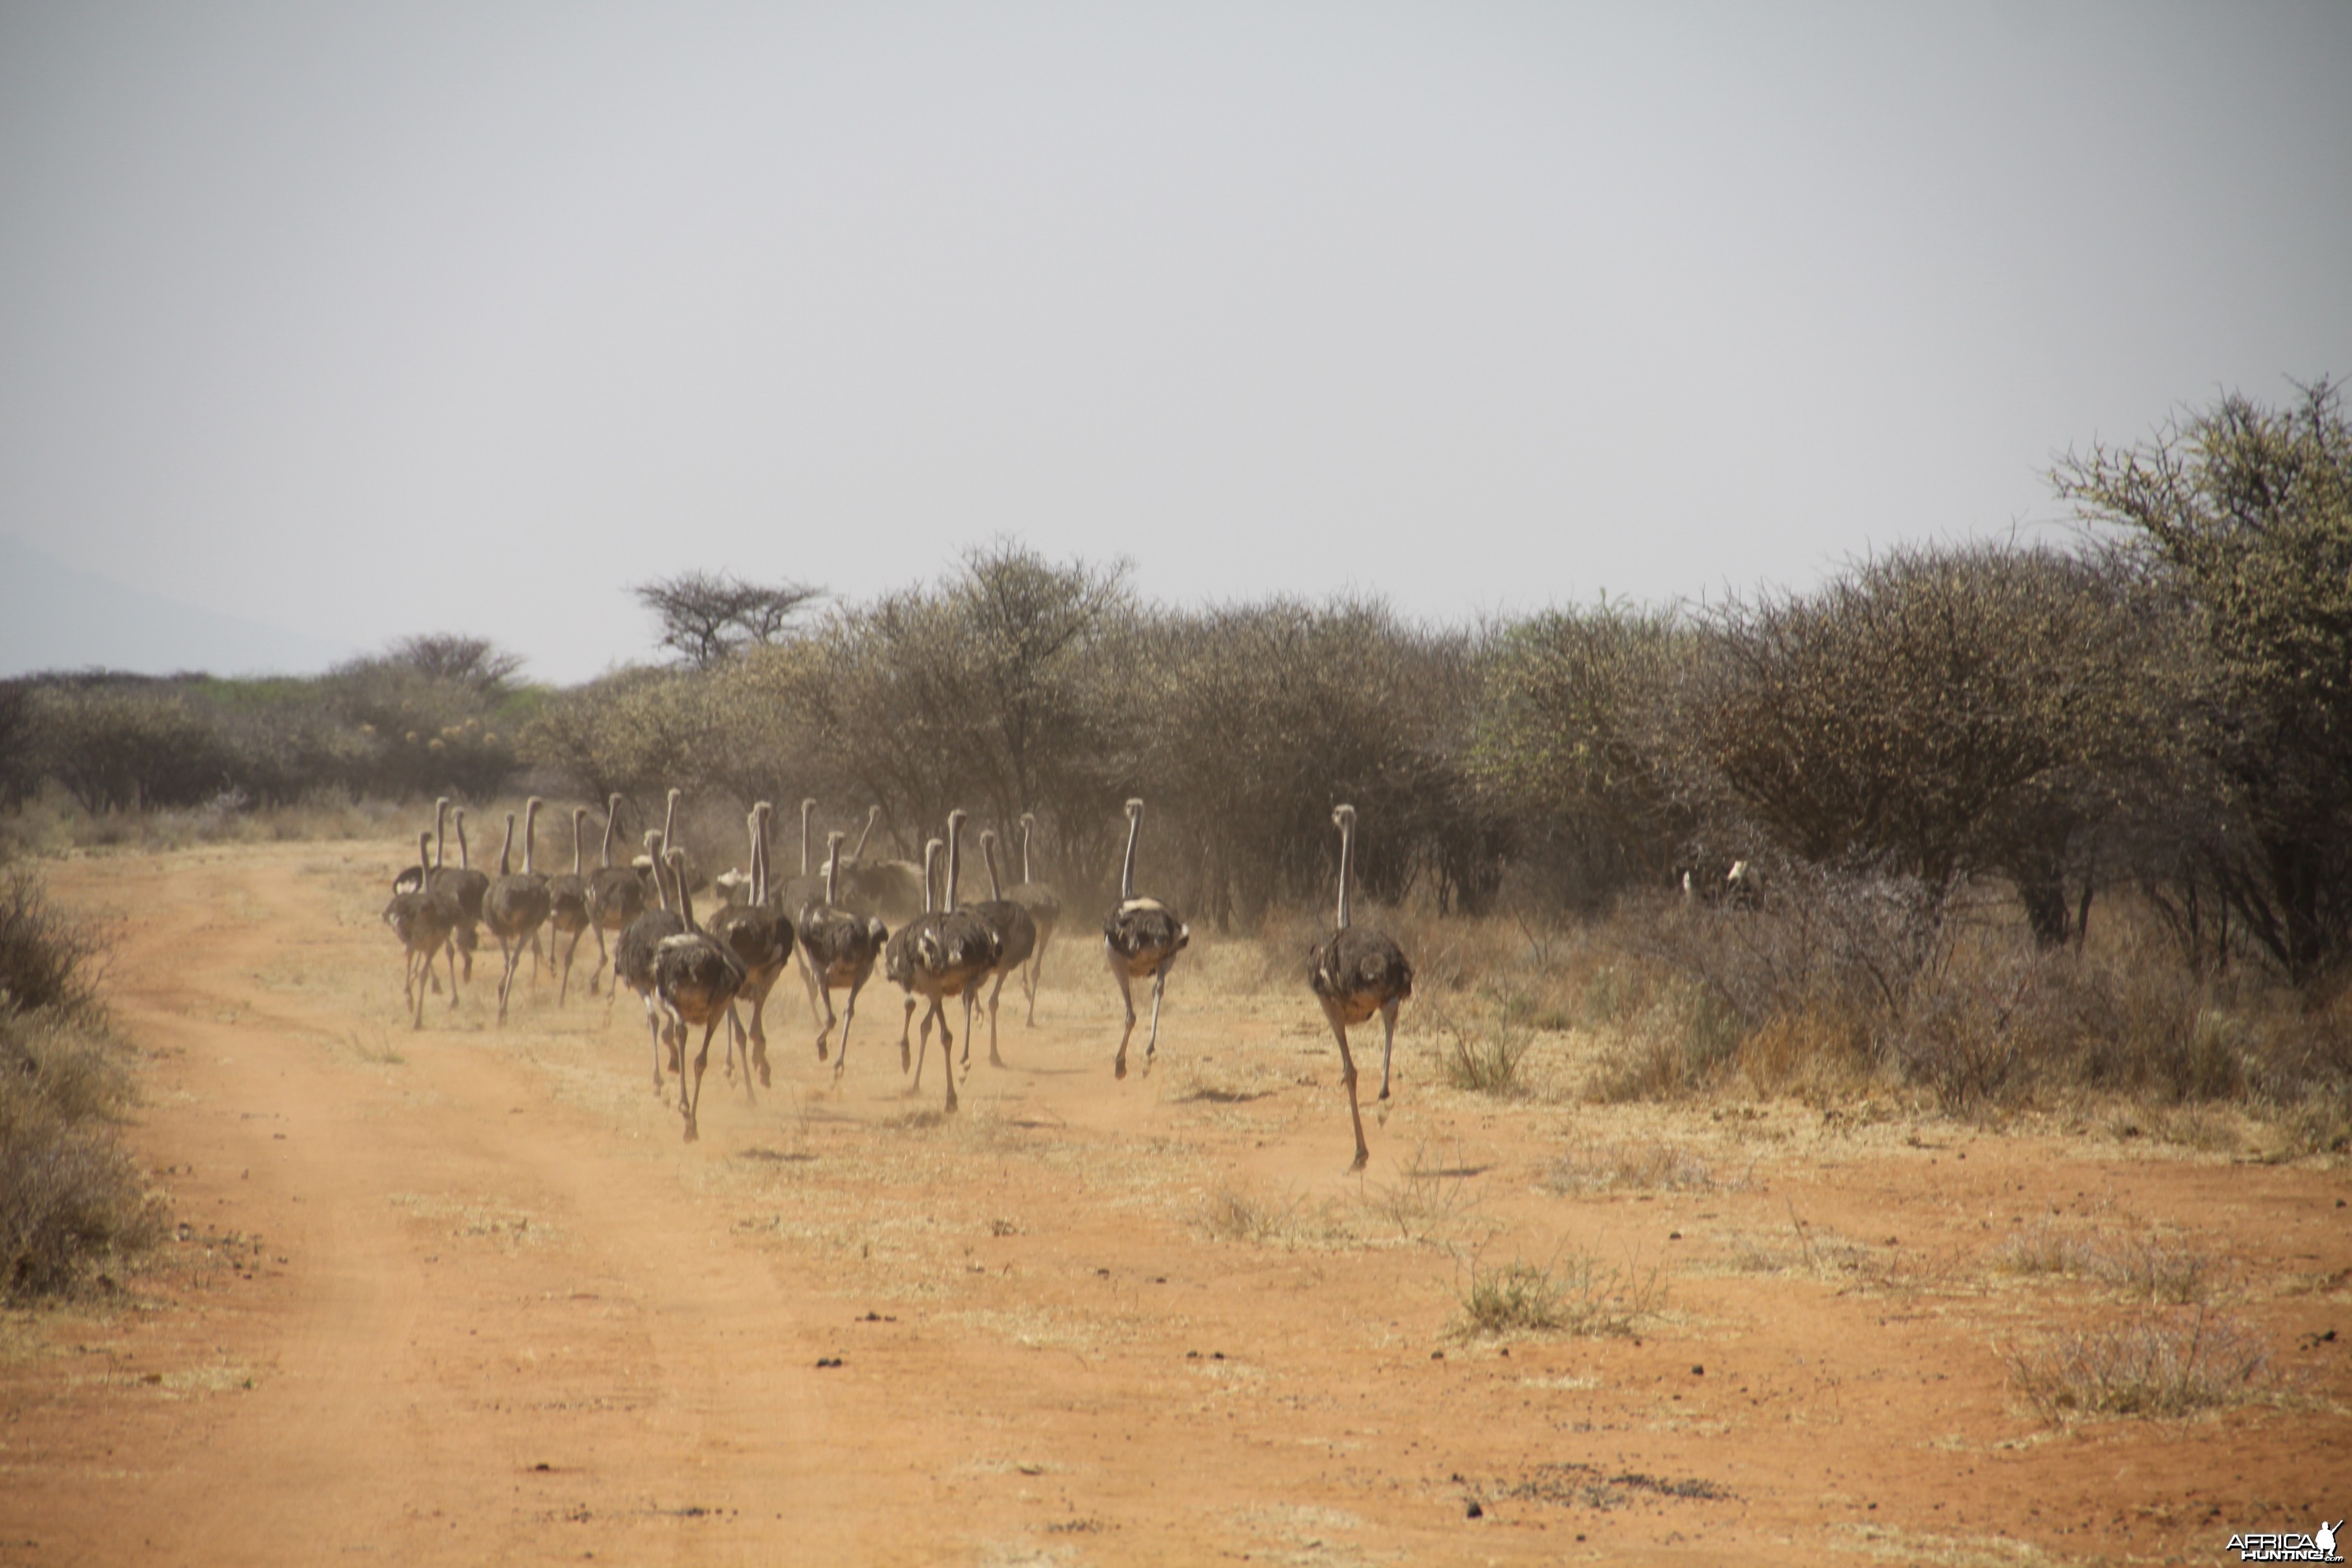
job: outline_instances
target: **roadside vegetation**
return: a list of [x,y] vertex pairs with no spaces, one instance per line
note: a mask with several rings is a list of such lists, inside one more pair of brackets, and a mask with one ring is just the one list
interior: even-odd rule
[[0,868],[0,1300],[16,1302],[71,1291],[90,1282],[114,1283],[104,1269],[157,1240],[163,1225],[162,1210],[147,1194],[143,1173],[117,1142],[116,1127],[134,1092],[131,1048],[110,1030],[97,988],[104,945],[97,932],[52,906],[29,869]]

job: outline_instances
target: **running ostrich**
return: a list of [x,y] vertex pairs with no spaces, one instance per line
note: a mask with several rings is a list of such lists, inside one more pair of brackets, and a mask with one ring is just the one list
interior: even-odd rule
[[856,1002],[890,934],[883,921],[872,916],[855,914],[837,906],[835,900],[844,832],[829,832],[824,900],[803,908],[797,919],[798,949],[811,971],[825,1005],[823,1025],[815,1041],[818,1060],[826,1059],[828,1037],[835,1021],[830,997],[833,988],[847,988],[848,995],[841,1021],[842,1036],[833,1074],[837,1082],[845,1068],[846,1044],[854,1019]]
[[613,995],[625,985],[637,993],[643,1001],[654,1055],[654,1087],[658,1095],[663,1086],[664,1048],[655,987],[655,959],[661,942],[685,931],[684,920],[669,904],[667,879],[661,868],[661,837],[658,831],[647,831],[643,840],[647,858],[654,870],[657,907],[645,911],[624,931],[614,949]]
[[[458,904],[448,891],[430,887],[430,831],[419,831],[419,873],[413,885],[394,893],[382,917],[402,942],[404,949],[404,999],[414,1010],[413,1028],[420,1030],[426,984],[436,955],[444,952],[462,915]],[[454,952],[446,957],[450,973],[450,1005],[453,1012],[458,1005],[457,964]]]
[[1045,952],[1062,915],[1062,900],[1050,885],[1034,880],[1032,868],[1032,843],[1035,824],[1034,814],[1024,812],[1019,820],[1022,830],[1022,881],[1003,895],[1027,910],[1037,931],[1034,952],[1023,979],[1027,999],[1027,1025],[1034,1028],[1036,996],[1042,979],[1042,968]]
[[1349,1048],[1347,1029],[1380,1013],[1384,1025],[1383,1073],[1380,1099],[1389,1099],[1394,1032],[1399,1004],[1412,995],[1412,970],[1398,945],[1382,931],[1351,926],[1349,902],[1356,815],[1353,805],[1339,805],[1332,816],[1341,836],[1336,929],[1330,939],[1310,950],[1307,977],[1338,1040],[1355,1139],[1355,1156],[1350,1171],[1364,1169],[1369,1157],[1359,1105],[1358,1070]]
[[[992,830],[983,830],[979,837],[989,879],[991,898],[968,906],[995,931],[999,943],[999,959],[990,972],[995,981],[989,993],[988,1010],[991,1035],[989,1058],[991,1066],[1003,1068],[997,1046],[999,997],[1005,981],[1029,962],[1038,943],[1038,929],[1033,917],[1022,904],[1005,898],[999,883],[995,851],[998,838]],[[971,1041],[968,1028],[965,1047],[968,1058]]]
[[[608,930],[617,938],[646,909],[646,892],[644,881],[633,866],[614,866],[612,858],[612,845],[623,796],[616,793],[609,797],[598,869],[589,877],[588,898],[599,954],[597,967],[588,981],[588,993],[593,995],[610,960],[604,934]],[[608,1020],[611,1004],[608,998]]]
[[[682,850],[672,847],[665,851],[665,859],[678,888],[684,931],[663,940],[655,952],[653,971],[656,997],[669,1022],[679,1054],[680,1108],[685,1121],[685,1142],[697,1142],[699,1086],[707,1067],[709,1041],[720,1023],[732,1016],[732,1005],[745,979],[744,967],[732,950],[696,925]],[[694,1059],[691,1086],[688,1081],[683,1057],[687,1030],[697,1023],[704,1028],[704,1037]]]
[[867,863],[863,854],[880,814],[879,805],[870,805],[866,822],[845,868],[842,892],[850,908],[876,914],[888,920],[912,920],[924,907],[928,890],[919,885],[927,875],[925,869],[905,860],[887,859]]
[[[813,870],[811,861],[812,816],[817,803],[814,798],[803,798],[801,804],[800,874],[785,881],[770,896],[777,910],[798,931],[803,915],[811,906],[832,903],[824,872]],[[824,1026],[825,1020],[819,1009],[818,985],[804,943],[795,946],[794,962],[802,976],[811,1012],[812,1023]]]
[[[460,908],[460,921],[451,936],[453,952],[462,959],[464,977],[470,982],[474,952],[478,945],[478,926],[482,918],[482,905],[489,879],[486,874],[470,867],[465,826],[465,810],[457,806],[453,813],[447,796],[436,800],[436,840],[430,885],[449,891]],[[453,814],[460,851],[460,865],[455,868],[446,866],[446,819]]]
[[1156,1054],[1156,1037],[1166,975],[1176,957],[1189,942],[1189,930],[1173,909],[1159,900],[1137,897],[1134,889],[1137,847],[1145,805],[1141,799],[1129,799],[1125,805],[1130,826],[1123,864],[1119,903],[1106,915],[1104,924],[1107,963],[1120,990],[1125,1012],[1125,1027],[1115,1060],[1115,1078],[1123,1079],[1127,1073],[1127,1051],[1138,1018],[1130,992],[1133,980],[1152,976],[1152,1015],[1145,1061],[1147,1075]]
[[948,816],[947,868],[942,911],[923,916],[908,928],[915,933],[908,948],[910,991],[929,1000],[925,1028],[936,1019],[941,1039],[946,1111],[957,1110],[951,1037],[945,1011],[946,999],[961,995],[964,1005],[967,1065],[971,1016],[980,980],[996,966],[1002,947],[995,931],[973,911],[955,908],[960,869],[960,837],[966,814],[959,808]]
[[[914,952],[918,923],[933,918],[939,910],[934,896],[938,858],[944,847],[943,840],[928,839],[924,847],[922,904],[918,916],[900,927],[885,946],[882,960],[886,979],[901,987],[906,994],[902,1021],[901,1049],[902,1074],[910,1067],[910,1044],[915,1009]],[[923,1043],[927,1052],[929,1037],[929,1018],[926,1016]],[[919,1066],[915,1068],[919,1084]]]
[[[750,1080],[755,1069],[762,1088],[772,1083],[763,1022],[764,1002],[795,948],[793,924],[772,908],[768,900],[766,826],[773,806],[760,801],[749,816],[751,863],[749,902],[715,911],[709,933],[732,952],[745,973],[736,1000],[749,1005],[751,1018],[743,1064],[747,1099],[753,1098]],[[730,1009],[729,1068],[731,1073],[740,1026]]]
[[583,868],[583,830],[590,808],[577,804],[572,809],[573,862],[572,871],[547,879],[550,902],[551,952],[557,937],[564,939],[562,950],[556,961],[560,974],[559,1006],[567,999],[569,977],[580,938],[594,922],[589,900],[589,882]]
[[505,1021],[510,990],[518,972],[524,942],[529,942],[536,950],[539,927],[546,921],[551,908],[547,879],[536,872],[534,856],[535,825],[541,800],[532,795],[525,803],[523,865],[520,872],[509,872],[515,822],[513,813],[506,814],[506,838],[501,849],[499,876],[490,883],[483,900],[483,920],[500,944],[506,963],[499,989],[499,1023]]

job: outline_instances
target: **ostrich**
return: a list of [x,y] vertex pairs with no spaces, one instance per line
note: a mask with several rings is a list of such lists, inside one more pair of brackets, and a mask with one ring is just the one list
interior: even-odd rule
[[572,809],[574,858],[572,872],[549,878],[551,951],[557,935],[566,939],[557,964],[560,972],[559,1006],[562,1005],[568,994],[569,977],[580,937],[594,923],[589,900],[589,881],[584,873],[583,835],[589,807],[576,805]]
[[[404,998],[414,1009],[413,1028],[420,1029],[426,984],[436,954],[444,952],[462,913],[453,895],[429,886],[429,832],[419,831],[419,873],[413,885],[394,893],[382,917],[401,940],[404,948]],[[450,1005],[453,1012],[459,1002],[456,956],[451,952],[447,960],[450,972]]]
[[858,993],[870,977],[877,960],[890,934],[879,918],[854,914],[837,906],[834,900],[844,833],[829,832],[824,899],[803,908],[796,918],[799,949],[823,995],[825,1012],[815,1047],[819,1061],[826,1059],[828,1037],[835,1022],[830,998],[832,989],[845,986],[849,994],[841,1021],[842,1036],[833,1075],[837,1082],[845,1066],[846,1046]]
[[449,810],[446,797],[436,802],[436,845],[431,886],[448,889],[460,907],[460,921],[451,936],[454,952],[462,959],[464,977],[470,982],[474,952],[478,949],[483,901],[489,879],[486,874],[470,867],[465,826],[466,813],[462,807],[455,807],[453,815],[460,852],[460,867],[449,868],[445,865],[446,836],[442,829],[443,814]]
[[1351,926],[1349,900],[1356,813],[1351,805],[1337,806],[1332,817],[1341,835],[1336,930],[1328,941],[1310,949],[1307,977],[1339,1043],[1355,1139],[1355,1157],[1350,1170],[1363,1170],[1369,1156],[1359,1105],[1357,1068],[1349,1049],[1346,1029],[1380,1013],[1384,1024],[1383,1075],[1380,1099],[1389,1099],[1394,1030],[1399,1005],[1412,995],[1412,972],[1400,947],[1381,931]]
[[1042,966],[1045,952],[1062,914],[1062,901],[1052,886],[1033,879],[1031,848],[1035,822],[1034,814],[1024,812],[1019,820],[1022,830],[1022,881],[1003,895],[1027,910],[1037,931],[1033,956],[1023,978],[1028,1004],[1027,1024],[1034,1028],[1035,1000],[1042,979]]
[[[730,906],[714,914],[709,933],[732,952],[745,973],[736,999],[749,1005],[751,1017],[744,1069],[747,1098],[751,1096],[751,1078],[755,1068],[762,1087],[772,1082],[763,1023],[764,1001],[795,948],[793,924],[772,908],[767,898],[766,823],[773,807],[761,801],[749,816],[751,867],[749,903]],[[731,1065],[739,1026],[730,1021],[730,1060]]]
[[[901,926],[886,945],[882,959],[886,978],[906,992],[901,1040],[901,1065],[903,1073],[909,1066],[912,1023],[916,1006],[913,970],[917,924],[937,915],[934,895],[937,860],[945,845],[940,839],[927,840],[924,852],[922,908],[915,919]],[[929,1019],[925,1017],[924,1047],[928,1051]],[[918,1085],[920,1066],[916,1065]]]
[[401,868],[394,879],[392,890],[394,895],[425,889],[428,886],[438,865],[438,856],[425,847],[432,844],[436,836],[443,827],[451,802],[447,796],[436,798],[436,829],[420,835],[420,858],[417,866]]
[[614,949],[613,994],[625,985],[638,993],[644,1004],[654,1055],[654,1083],[656,1093],[661,1092],[664,1052],[656,1006],[654,975],[655,958],[660,942],[686,930],[682,917],[669,906],[667,879],[660,869],[660,833],[649,830],[643,837],[648,859],[654,867],[657,907],[645,911],[624,931]]
[[[992,929],[999,942],[999,958],[991,972],[995,979],[987,1000],[991,1035],[989,1059],[992,1066],[1003,1067],[997,1047],[999,997],[1006,979],[1018,972],[1029,961],[1038,943],[1038,929],[1031,913],[1021,904],[1004,898],[999,884],[995,853],[997,839],[992,830],[983,830],[979,837],[989,879],[991,898],[968,907]],[[969,1027],[966,1039],[967,1058],[971,1046]]]
[[887,859],[867,863],[862,856],[880,813],[879,805],[870,805],[866,822],[845,868],[843,894],[849,907],[895,921],[911,920],[923,910],[928,892],[922,886],[925,869],[904,860]]
[[944,1006],[948,997],[961,995],[964,1005],[968,1058],[971,1013],[979,981],[997,965],[1002,947],[996,932],[975,913],[954,907],[960,870],[960,837],[965,813],[959,809],[948,814],[947,879],[943,896],[944,911],[922,916],[908,928],[914,934],[908,945],[909,990],[929,1001],[925,1027],[935,1019],[940,1028],[946,1089],[945,1110],[957,1110],[951,1038]]
[[541,800],[532,795],[525,803],[523,868],[520,873],[509,872],[515,823],[513,814],[506,815],[506,838],[500,855],[500,875],[490,883],[483,900],[483,920],[500,944],[506,963],[499,989],[499,1023],[505,1021],[510,990],[518,971],[523,945],[528,941],[536,948],[538,929],[549,917],[551,901],[547,879],[536,872],[534,856],[535,825]]
[[[684,931],[663,940],[656,949],[653,964],[655,994],[670,1024],[679,1054],[679,1079],[686,1142],[697,1141],[699,1085],[707,1067],[709,1040],[721,1021],[731,1016],[732,1005],[746,978],[742,963],[727,945],[697,927],[686,877],[684,850],[667,848],[664,858],[678,888]],[[699,1023],[705,1035],[694,1062],[690,1089],[683,1058],[687,1029]]]
[[609,930],[616,937],[646,910],[646,886],[634,867],[613,864],[612,844],[622,797],[617,792],[609,797],[599,868],[589,878],[588,899],[599,951],[598,966],[587,984],[592,995],[609,961],[604,934]]
[[1152,1016],[1145,1059],[1147,1074],[1156,1054],[1156,1037],[1165,979],[1175,958],[1189,942],[1189,930],[1173,909],[1158,900],[1137,897],[1134,890],[1137,847],[1144,808],[1141,799],[1129,799],[1125,805],[1130,826],[1122,869],[1120,901],[1104,918],[1107,962],[1121,993],[1125,1012],[1125,1027],[1115,1062],[1115,1078],[1123,1079],[1127,1072],[1127,1050],[1138,1018],[1131,995],[1131,983],[1148,974],[1152,977]]
[[[782,884],[780,890],[771,896],[778,910],[797,930],[803,912],[813,905],[832,903],[824,873],[812,874],[810,846],[812,816],[817,803],[811,797],[801,801],[800,874]],[[824,1018],[819,1010],[819,987],[803,942],[795,948],[795,962],[806,991],[813,1023],[824,1026]]]

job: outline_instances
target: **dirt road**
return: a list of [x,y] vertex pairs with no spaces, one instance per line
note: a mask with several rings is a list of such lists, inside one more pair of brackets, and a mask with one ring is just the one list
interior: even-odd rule
[[[78,858],[52,869],[60,897],[123,921],[110,986],[122,1026],[149,1051],[148,1101],[131,1133],[184,1224],[162,1263],[96,1305],[9,1317],[0,1353],[0,1563],[635,1563],[1819,1562],[1826,1550],[1891,1562],[2218,1561],[2232,1531],[2299,1529],[2352,1511],[2352,1240],[2344,1170],[2119,1141],[2096,1127],[2004,1135],[1891,1112],[1725,1104],[1680,1110],[1491,1100],[1437,1084],[1409,1008],[1397,1097],[1355,1179],[1335,1056],[1302,987],[1266,986],[1255,948],[1199,942],[1171,980],[1159,1070],[1114,1082],[1115,998],[1082,931],[1065,936],[1034,1032],[1007,1019],[1003,1070],[976,1055],[957,1117],[938,1115],[938,1060],[911,1097],[897,1061],[898,994],[873,987],[839,1088],[810,1051],[806,1008],[789,976],[768,1008],[776,1078],[753,1105],[711,1065],[697,1145],[653,1089],[642,1013],[524,979],[503,1031],[482,968],[454,1016],[436,1000],[415,1035],[400,1016],[397,948],[377,921],[395,846],[296,845]],[[2114,1279],[2024,1274],[2000,1261],[2032,1230],[2141,1242],[2202,1272],[2189,1294],[2260,1334],[2274,1374],[2256,1403],[2185,1420],[2047,1425],[2019,1404],[2006,1358],[2052,1332],[2153,1310]],[[1525,1262],[1627,1333],[1462,1336],[1465,1290]]]

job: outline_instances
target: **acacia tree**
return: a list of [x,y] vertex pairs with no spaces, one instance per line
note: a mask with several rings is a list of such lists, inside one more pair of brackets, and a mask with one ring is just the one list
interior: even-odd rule
[[638,584],[631,592],[658,618],[662,631],[656,645],[673,650],[696,669],[709,669],[749,646],[775,644],[802,607],[822,595],[823,589],[788,582],[772,585],[747,583],[725,572],[714,574],[695,570]]
[[2122,531],[2126,551],[2186,608],[2211,678],[2197,706],[2196,742],[2224,784],[2243,835],[2218,840],[2208,858],[2221,897],[2254,940],[2298,985],[2315,981],[2352,952],[2352,436],[2337,384],[2321,380],[2292,408],[2270,409],[2235,394],[2128,448],[2069,456],[2053,473],[2053,483],[2086,521]]
[[1699,706],[1709,759],[1748,815],[1781,847],[1807,861],[1916,878],[1935,902],[1962,874],[1993,870],[2015,881],[2044,941],[2065,935],[2064,895],[2057,884],[2071,842],[2101,815],[2109,780],[2159,731],[2148,640],[2133,620],[2128,597],[2092,563],[2050,551],[1980,546],[1958,550],[1903,549],[1867,563],[1812,595],[1774,597],[1719,614],[1713,690]]
[[1685,672],[1702,651],[1698,636],[1676,613],[1604,604],[1591,611],[1551,611],[1507,627],[1486,661],[1469,763],[1473,775],[1528,826],[1522,850],[1549,853],[1567,900],[1574,907],[1596,909],[1626,886],[1663,886],[1700,830],[1692,769],[1683,763],[1676,712]]

